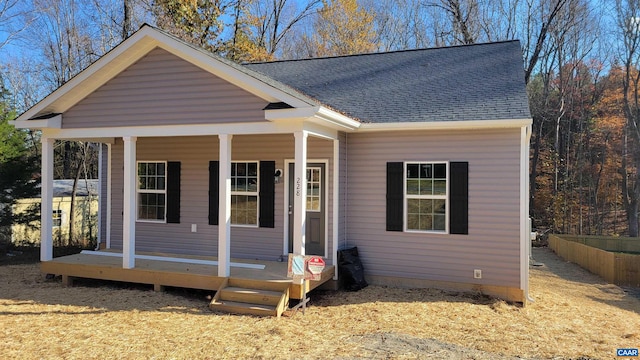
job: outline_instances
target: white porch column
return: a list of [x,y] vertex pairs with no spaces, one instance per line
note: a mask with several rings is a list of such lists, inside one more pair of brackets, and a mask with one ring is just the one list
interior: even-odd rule
[[335,267],[334,276],[334,280],[338,280],[338,260],[339,238],[339,211],[340,205],[339,201],[340,187],[340,143],[338,139],[336,139],[331,142],[333,142],[333,177],[332,216],[332,244],[333,248],[332,257],[333,255],[332,262]]
[[103,199],[105,195],[102,190],[103,182],[103,174],[104,170],[103,165],[103,155],[104,157],[103,149],[104,145],[101,143],[99,144],[98,167],[98,205],[97,228],[97,243],[96,250],[99,250],[102,239],[102,230],[104,225],[102,221],[103,208]]
[[230,236],[231,214],[231,169],[232,135],[226,134],[219,134],[219,205],[218,240],[218,277],[226,277],[230,276]]
[[293,239],[293,254],[301,255],[305,255],[306,218],[306,195],[307,181],[306,177],[307,159],[307,143],[308,133],[305,131],[297,131],[294,133],[295,139],[295,162],[294,187],[294,196]]
[[111,198],[112,192],[111,188],[112,184],[112,144],[107,142],[107,192],[106,196],[107,200],[106,207],[106,236],[106,248],[109,249],[111,248],[111,232],[112,220],[111,216],[112,204],[112,200]]
[[137,175],[136,160],[136,137],[123,137],[124,143],[124,179],[123,214],[123,268],[130,269],[135,267],[135,229],[136,207],[136,179]]
[[55,139],[47,138],[41,138],[42,145],[41,174],[41,256],[40,254],[41,261],[50,261],[53,257],[52,221],[53,201],[53,161],[54,145]]

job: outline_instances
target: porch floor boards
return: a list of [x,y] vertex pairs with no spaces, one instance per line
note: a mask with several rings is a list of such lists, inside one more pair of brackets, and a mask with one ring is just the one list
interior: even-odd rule
[[[131,269],[122,269],[122,257],[106,256],[87,254],[76,254],[55,258],[51,261],[41,262],[41,273],[46,274],[62,275],[64,283],[70,284],[74,278],[84,278],[126,282],[148,284],[153,285],[155,289],[160,289],[164,286],[169,286],[217,291],[225,278],[216,276],[219,268],[215,265],[208,265],[158,260],[136,259],[135,268]],[[290,298],[300,300],[303,296],[303,289],[301,284],[294,284],[291,279],[287,277],[287,262],[267,261],[244,259],[231,259],[231,262],[265,265],[263,270],[231,266],[230,271],[230,278],[244,279],[254,281],[259,284],[263,282],[289,284]],[[335,270],[334,266],[328,264],[323,271],[321,281],[304,281],[308,292],[327,282],[332,280]],[[141,255],[164,256],[185,259],[195,259],[216,261],[217,257],[179,255],[173,254],[142,253],[135,253]]]

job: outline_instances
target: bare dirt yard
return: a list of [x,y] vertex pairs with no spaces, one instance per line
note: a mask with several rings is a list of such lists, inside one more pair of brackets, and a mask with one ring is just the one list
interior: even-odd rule
[[461,294],[430,289],[400,289],[371,286],[359,292],[320,292],[311,294],[311,305],[305,313],[288,313],[282,318],[261,318],[212,313],[208,308],[207,293],[175,289],[161,293],[153,292],[150,287],[86,280],[71,288],[64,288],[58,280],[43,280],[37,264],[0,265],[0,359],[43,359],[54,358],[77,359],[221,359],[356,359],[360,358],[393,359],[613,359],[617,348],[640,347],[640,300],[624,290],[556,257],[549,249],[534,249],[534,258],[545,266],[531,268],[531,294],[535,301],[524,308],[478,294]]

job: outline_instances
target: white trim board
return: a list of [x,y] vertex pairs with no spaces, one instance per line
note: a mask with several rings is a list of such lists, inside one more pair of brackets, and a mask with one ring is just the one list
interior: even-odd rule
[[[139,255],[135,254],[135,259],[163,261],[183,263],[205,265],[209,265],[218,266],[218,261],[208,260],[193,259],[172,257],[156,256],[146,255]],[[235,267],[261,270],[265,270],[265,265],[260,264],[240,263],[235,262],[231,262],[229,266]],[[80,254],[103,256],[120,257],[124,256],[122,254],[118,253],[99,251],[82,250]]]

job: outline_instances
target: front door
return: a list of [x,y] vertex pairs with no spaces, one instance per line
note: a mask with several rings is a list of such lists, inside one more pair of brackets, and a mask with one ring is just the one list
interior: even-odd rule
[[[306,214],[306,232],[305,255],[314,255],[325,256],[325,216],[326,206],[325,202],[326,180],[326,168],[325,164],[319,163],[308,163],[306,173],[307,183]],[[292,252],[293,246],[293,222],[294,200],[294,163],[289,163],[289,213],[289,252]]]

